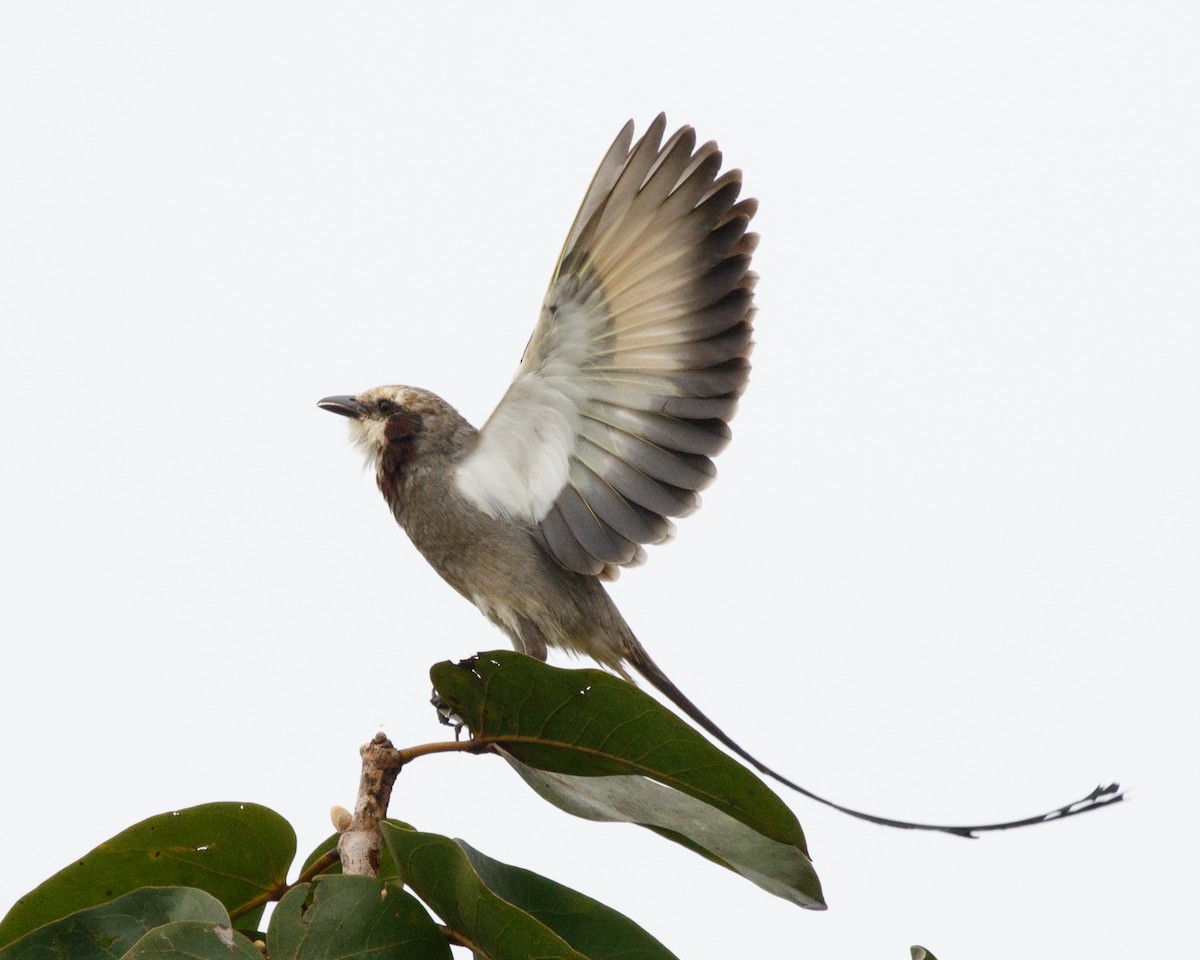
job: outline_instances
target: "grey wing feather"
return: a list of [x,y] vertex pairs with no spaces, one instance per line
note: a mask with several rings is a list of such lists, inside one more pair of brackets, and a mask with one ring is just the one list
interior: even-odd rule
[[536,524],[545,547],[564,567],[585,574],[612,575],[616,567],[643,562],[642,544],[662,542],[674,534],[670,517],[684,516],[699,506],[699,493],[716,475],[711,459],[730,441],[729,423],[749,375],[755,277],[749,266],[758,238],[746,230],[757,206],[753,199],[739,200],[741,171],[720,172],[722,156],[713,142],[697,147],[693,129],[684,126],[663,143],[666,119],[661,114],[635,144],[627,123],[601,163],[570,230],[548,290],[541,315],[510,390],[480,433],[480,442],[456,473],[460,490],[479,508]]

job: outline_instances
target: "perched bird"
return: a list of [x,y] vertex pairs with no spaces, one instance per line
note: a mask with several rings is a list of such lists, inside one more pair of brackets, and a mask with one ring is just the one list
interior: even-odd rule
[[475,428],[443,399],[419,387],[387,386],[320,400],[319,407],[350,418],[352,437],[374,465],[379,488],[401,527],[437,572],[507,635],[518,650],[543,660],[550,646],[585,655],[625,676],[630,665],[698,724],[755,768],[815,800],[875,823],[963,834],[1017,824],[958,827],[920,825],[859,813],[817,796],[762,764],[732,740],[676,687],[641,645],[602,586],[622,568],[645,560],[644,546],[671,539],[674,518],[694,512],[715,472],[712,460],[730,441],[729,423],[749,377],[755,276],[749,266],[758,238],[747,229],[758,203],[740,198],[741,171],[720,172],[722,157],[713,141],[697,147],[695,132],[685,125],[664,142],[665,118],[661,113],[634,145],[632,121],[626,124],[602,160],[567,236],[535,327],[510,388],[481,430]]
[[509,637],[516,649],[543,660],[549,646],[585,655],[625,676],[627,663],[720,741],[755,762],[680,692],[642,647],[600,582],[645,559],[644,545],[669,541],[675,529],[671,519],[693,512],[715,474],[712,458],[730,442],[729,423],[749,377],[755,280],[749,265],[758,237],[746,230],[758,203],[740,198],[741,171],[720,172],[723,157],[713,141],[697,147],[695,132],[685,125],[663,143],[666,119],[660,114],[634,145],[632,120],[626,124],[602,160],[564,244],[536,325],[508,391],[482,429],[476,429],[443,399],[421,388],[383,385],[353,396],[327,396],[318,406],[351,419],[352,437],[374,465],[378,485],[397,522],[440,575]]

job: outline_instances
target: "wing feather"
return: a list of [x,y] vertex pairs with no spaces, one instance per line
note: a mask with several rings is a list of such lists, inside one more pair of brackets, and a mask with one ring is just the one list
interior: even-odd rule
[[610,526],[615,532],[635,543],[659,543],[670,539],[674,532],[674,525],[664,517],[642,507],[626,498],[578,459],[573,459],[570,472],[571,484],[594,510],[597,516]]
[[577,455],[581,462],[605,481],[616,491],[632,503],[663,517],[684,517],[699,507],[700,499],[697,493],[657,481],[638,471],[632,466],[589,442],[583,442],[577,449]]
[[635,143],[632,122],[626,125],[602,160],[569,231],[536,326],[511,387],[480,433],[478,444],[456,469],[458,491],[479,509],[536,525],[546,549],[567,569],[607,577],[618,567],[643,562],[642,544],[660,543],[673,537],[672,517],[684,516],[699,507],[699,492],[716,476],[712,460],[730,441],[729,424],[749,375],[755,277],[749,266],[758,238],[747,230],[758,203],[740,197],[742,178],[738,169],[721,173],[722,155],[713,141],[697,146],[694,130],[683,126],[663,142],[666,119],[661,114]]
[[619,535],[607,523],[600,519],[573,484],[568,484],[564,488],[557,505],[573,535],[589,556],[604,563],[625,564],[632,561],[637,551],[637,544]]
[[598,575],[603,572],[605,565],[603,561],[593,556],[583,547],[566,519],[560,506],[555,503],[539,524],[546,545],[556,560],[565,567],[583,574]]
[[652,443],[682,452],[712,457],[718,454],[728,444],[731,434],[728,425],[721,419],[690,420],[596,402],[589,405],[588,416],[626,432],[642,437]]

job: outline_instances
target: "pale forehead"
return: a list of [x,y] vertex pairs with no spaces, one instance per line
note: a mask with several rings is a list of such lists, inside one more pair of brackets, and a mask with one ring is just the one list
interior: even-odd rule
[[399,385],[383,385],[358,393],[357,398],[360,402],[368,402],[383,399],[389,399],[398,402],[411,398],[415,391],[411,388]]
[[357,395],[357,399],[362,403],[369,405],[384,399],[391,400],[400,407],[411,412],[425,416],[433,415],[444,411],[445,405],[436,395],[420,388],[402,385],[386,385],[372,388]]

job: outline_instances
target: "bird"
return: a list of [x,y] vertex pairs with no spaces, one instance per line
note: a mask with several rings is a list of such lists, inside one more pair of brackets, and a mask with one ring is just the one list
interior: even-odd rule
[[394,518],[440,576],[504,633],[517,650],[544,661],[550,647],[585,656],[627,678],[629,665],[710,733],[739,753],[743,752],[676,687],[639,642],[603,586],[624,568],[644,564],[647,546],[672,540],[675,521],[700,507],[700,493],[715,477],[713,459],[731,440],[730,423],[749,378],[757,275],[749,268],[759,237],[748,229],[758,201],[741,198],[742,171],[721,171],[723,156],[713,140],[699,145],[692,126],[681,127],[663,142],[667,117],[660,113],[635,144],[633,120],[624,125],[598,167],[564,243],[537,321],[509,389],[482,428],[477,429],[441,397],[415,386],[390,385],[319,400],[320,408],[350,418],[351,438],[364,452]]
[[585,656],[629,680],[629,666],[707,732],[760,772],[825,805],[880,824],[963,833],[988,827],[935,827],[863,814],[818,796],[751,756],[691,701],[653,660],[620,613],[603,584],[646,560],[646,547],[673,539],[676,520],[700,507],[700,492],[715,479],[714,459],[731,440],[730,424],[749,381],[757,275],[750,267],[759,237],[748,229],[758,201],[741,197],[742,171],[721,171],[723,156],[713,140],[698,145],[694,128],[683,125],[664,141],[666,117],[660,113],[635,143],[633,120],[626,123],[600,162],[562,247],[539,316],[509,388],[482,428],[476,428],[439,395],[414,386],[392,385],[321,399],[317,406],[350,419],[351,438],[364,453],[396,522],[441,577],[509,638],[516,650],[544,661],[550,647]]

